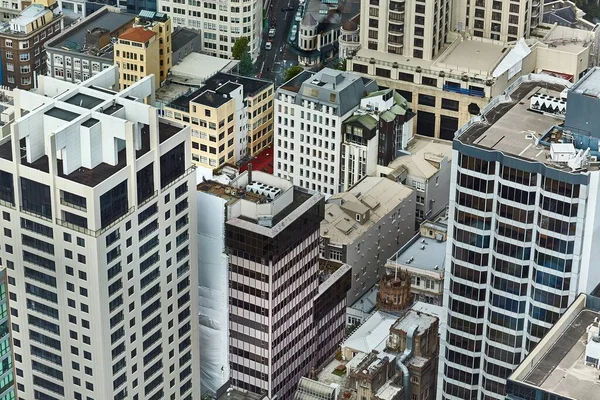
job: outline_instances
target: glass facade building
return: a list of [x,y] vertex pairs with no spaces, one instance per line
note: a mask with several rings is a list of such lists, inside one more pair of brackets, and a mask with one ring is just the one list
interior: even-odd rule
[[15,396],[13,364],[13,357],[10,330],[7,284],[7,280],[4,267],[0,267],[0,400],[14,400]]

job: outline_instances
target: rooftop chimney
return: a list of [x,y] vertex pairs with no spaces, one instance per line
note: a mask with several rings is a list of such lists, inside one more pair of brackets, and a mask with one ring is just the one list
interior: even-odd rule
[[246,184],[250,185],[252,182],[252,165],[250,162],[248,165],[248,170],[247,168],[248,174],[248,183]]

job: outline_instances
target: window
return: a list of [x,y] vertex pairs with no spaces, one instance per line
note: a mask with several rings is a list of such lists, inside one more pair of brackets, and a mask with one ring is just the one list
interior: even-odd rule
[[104,194],[100,197],[101,227],[104,228],[122,216],[127,213],[128,207],[127,184],[127,180],[125,180]]

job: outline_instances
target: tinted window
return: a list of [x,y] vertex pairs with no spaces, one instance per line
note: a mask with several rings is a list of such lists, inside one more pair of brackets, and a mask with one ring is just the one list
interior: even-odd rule
[[185,143],[182,143],[161,157],[160,162],[160,166],[161,188],[163,188],[183,174],[185,170]]
[[137,200],[138,204],[142,203],[153,195],[154,191],[153,168],[153,164],[150,164],[137,172]]
[[0,171],[0,200],[8,202],[14,205],[14,192],[13,175],[4,171]]
[[126,213],[129,207],[128,203],[127,188],[127,179],[104,194],[100,198],[101,224],[101,228],[104,228],[119,218]]
[[21,188],[23,209],[29,211],[47,218],[51,218],[51,206],[50,187],[37,182],[35,182],[26,178],[21,178]]

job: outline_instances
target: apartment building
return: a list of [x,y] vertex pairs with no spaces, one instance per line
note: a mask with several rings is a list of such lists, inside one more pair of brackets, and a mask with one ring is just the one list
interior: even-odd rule
[[372,286],[378,282],[386,262],[398,247],[408,242],[414,235],[414,206],[416,195],[414,191],[398,183],[392,182],[385,178],[367,177],[348,191],[337,194],[329,198],[325,207],[325,217],[321,225],[321,255],[326,259],[336,260],[351,265],[353,274],[352,287],[347,296],[348,305],[352,304],[359,298],[369,291]]
[[452,154],[451,144],[444,141],[416,136],[397,154],[399,156],[386,166],[381,164],[377,165],[377,176],[385,176],[390,179],[413,188],[417,191],[415,224],[415,231],[426,220],[435,216],[447,207],[449,196]]
[[111,67],[78,86],[49,77],[40,77],[37,93],[19,90],[15,94],[15,118],[11,134],[0,141],[1,208],[3,225],[1,258],[7,267],[17,389],[17,397],[28,399],[127,399],[200,398],[198,345],[197,244],[188,237],[196,225],[196,194],[187,190],[196,183],[191,160],[189,127],[160,119],[153,105],[154,81],[148,77],[117,93],[119,72],[116,67]]
[[478,0],[471,2],[467,0],[452,1],[452,25],[451,29],[466,32],[476,37],[480,37],[507,42],[515,42],[523,37],[529,37],[531,30],[537,27],[543,21],[543,11],[545,0],[528,1],[524,0],[516,0],[504,1],[494,0],[490,1]]
[[226,163],[235,164],[258,153],[273,143],[273,101],[274,93],[273,82],[219,72],[204,80],[200,87],[186,88],[186,92],[165,103],[161,112],[167,119],[192,124],[192,161],[199,166],[214,169]]
[[448,31],[453,29],[450,25],[451,0],[427,0],[390,1],[371,0],[361,2],[360,33],[362,47],[372,50],[392,54],[396,54],[426,60],[432,60],[442,49],[447,40]]
[[9,295],[8,290],[8,280],[5,266],[0,266],[0,399],[9,400],[16,398],[15,392],[16,392],[13,364],[13,342],[11,338],[11,329],[9,317],[10,307],[8,299]]
[[118,40],[114,45],[114,62],[119,67],[120,75],[120,88],[122,89],[153,73],[156,87],[160,87],[161,83],[166,80],[167,75],[171,67],[171,57],[172,53],[171,42],[171,21],[165,14],[146,11],[142,11],[135,20],[133,26],[118,36]]
[[317,350],[313,299],[319,294],[319,224],[323,217],[323,195],[296,187],[286,180],[258,171],[245,171],[226,185],[211,181],[200,183],[197,190],[226,199],[225,210],[213,207],[214,213],[225,212],[226,221],[224,226],[225,246],[229,259],[227,289],[229,309],[229,355],[232,385],[256,393],[265,393],[270,398],[290,398],[299,380],[311,370]]
[[202,43],[203,52],[222,58],[232,58],[232,48],[236,40],[243,37],[249,38],[249,48],[252,59],[256,60],[260,51],[262,38],[263,16],[263,1],[255,0],[246,1],[242,3],[236,0],[229,0],[221,2],[213,2],[191,1],[185,2],[178,0],[158,0],[158,10],[169,15],[175,26],[186,27],[202,31],[203,38]]
[[565,313],[545,336],[543,341],[528,355],[514,372],[508,377],[507,386],[507,400],[526,400],[544,398],[592,400],[596,397],[596,391],[598,387],[598,362],[600,350],[600,328],[598,322],[598,315],[600,311],[600,299],[592,295],[581,293]]
[[355,74],[326,68],[317,73],[303,72],[278,88],[275,101],[276,112],[275,129],[276,152],[274,158],[274,175],[290,179],[297,185],[312,190],[316,190],[328,196],[338,193],[341,189],[340,179],[341,173],[340,162],[343,137],[342,130],[343,122],[359,108],[362,98],[378,89],[374,81]]
[[593,260],[598,257],[598,185],[600,178],[597,161],[598,132],[588,127],[596,125],[600,70],[595,68],[572,87],[568,81],[543,74],[524,76],[482,111],[482,115],[460,129],[454,141],[444,288],[444,306],[448,311],[446,347],[440,369],[442,396],[449,399],[505,399],[506,378],[540,342],[579,293],[589,293],[600,281],[600,275]]
[[77,83],[84,81],[110,67],[114,64],[114,44],[120,34],[131,28],[137,15],[125,13],[116,7],[105,6],[58,35],[54,36],[44,44],[47,56],[45,61],[47,65],[47,74],[52,77],[70,82]]
[[63,27],[63,18],[54,0],[49,1],[31,5],[26,8],[16,17],[7,22],[0,23],[0,50],[2,66],[0,74],[2,85],[11,88],[20,88],[26,90],[30,90],[36,87],[36,76],[46,74],[46,67],[44,49],[44,43],[59,33]]
[[360,108],[355,111],[353,115],[344,121],[342,127],[343,138],[341,153],[341,169],[340,184],[342,192],[347,190],[366,176],[375,174],[379,165],[388,166],[395,158],[399,150],[406,148],[408,142],[413,138],[412,119],[415,115],[410,109],[407,101],[391,88],[371,93],[360,100]]

